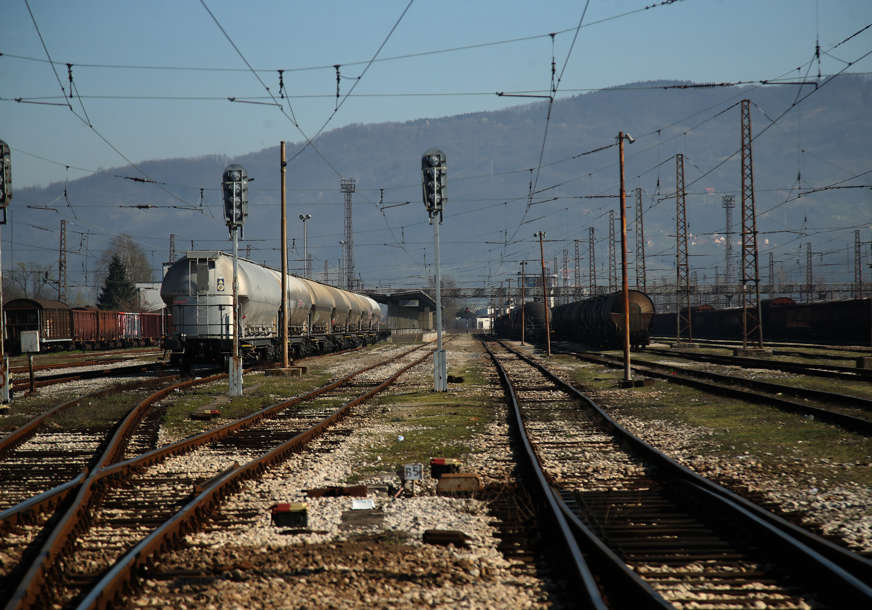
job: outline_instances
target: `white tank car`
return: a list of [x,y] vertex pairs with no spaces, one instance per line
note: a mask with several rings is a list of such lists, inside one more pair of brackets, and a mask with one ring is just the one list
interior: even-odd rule
[[[233,263],[231,255],[220,251],[190,251],[168,269],[161,288],[161,296],[173,317],[174,335],[186,352],[194,350],[205,355],[215,356],[226,352],[233,336],[232,299]],[[378,329],[381,309],[372,298],[342,290],[299,277],[288,275],[289,326],[291,335],[297,337]],[[281,305],[281,272],[241,258],[239,264],[240,338],[261,350],[274,344],[281,334],[279,318]]]

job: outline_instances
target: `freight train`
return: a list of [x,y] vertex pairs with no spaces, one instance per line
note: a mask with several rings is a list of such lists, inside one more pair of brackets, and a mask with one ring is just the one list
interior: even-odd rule
[[[233,260],[231,255],[220,251],[189,251],[168,269],[161,287],[161,297],[172,316],[174,330],[167,340],[173,360],[182,362],[223,361],[231,354],[233,339]],[[381,311],[377,302],[367,296],[336,288],[304,278],[287,275],[289,347],[292,358],[375,342],[388,333],[380,329]],[[282,301],[281,272],[239,257],[238,262],[239,293],[239,332],[241,353],[246,360],[280,360],[282,335],[281,306]]]
[[52,351],[78,349],[98,349],[135,346],[156,345],[160,344],[171,323],[162,312],[149,313],[141,312],[105,311],[92,308],[73,308],[59,301],[27,298],[9,300],[4,306],[6,322],[6,349],[8,353],[20,353],[20,333],[24,330],[39,330],[41,351]]
[[[596,348],[616,348],[623,345],[624,329],[623,300],[621,291],[555,307],[551,312],[551,330],[553,338],[572,341]],[[630,345],[637,349],[648,344],[650,338],[649,327],[655,312],[653,301],[643,292],[629,290],[630,323]],[[525,339],[535,343],[544,342],[545,325],[543,303],[538,302],[524,304]],[[507,314],[496,318],[494,330],[497,335],[519,340],[521,333],[521,308],[515,308]]]
[[[872,299],[868,298],[814,303],[796,303],[791,298],[781,298],[761,301],[761,313],[764,341],[781,341],[852,345],[872,345]],[[742,339],[742,308],[716,309],[707,305],[691,307],[692,336],[700,338],[725,339]],[[675,312],[655,315],[651,326],[652,334],[659,336],[674,336],[676,332]]]

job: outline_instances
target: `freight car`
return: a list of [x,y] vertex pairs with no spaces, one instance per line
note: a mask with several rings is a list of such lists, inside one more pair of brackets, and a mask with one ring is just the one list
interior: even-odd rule
[[[551,313],[551,330],[553,338],[573,341],[597,348],[621,347],[623,340],[623,303],[621,291],[555,307]],[[637,348],[649,344],[649,326],[654,313],[653,301],[643,292],[631,290],[629,294],[630,306],[630,327],[631,345]],[[525,303],[525,339],[535,343],[544,342],[544,311],[542,303]],[[494,330],[497,335],[518,340],[521,335],[521,308],[515,308],[507,314],[496,319]]]
[[[827,344],[860,345],[872,345],[872,298],[799,304],[785,298],[761,301],[761,313],[764,341],[785,341]],[[692,333],[694,337],[718,339],[740,339],[742,335],[742,308],[714,309],[708,306],[692,307]],[[652,323],[652,333],[661,336],[675,336],[675,313],[656,314]]]
[[163,313],[107,311],[90,308],[71,308],[66,304],[58,301],[39,299],[21,298],[8,301],[4,306],[6,321],[6,348],[8,353],[18,353],[20,349],[20,334],[22,330],[39,330],[41,350],[48,351],[79,349],[93,349],[153,345],[160,344],[166,332],[167,321]]
[[[189,251],[169,268],[162,283],[161,296],[172,315],[174,330],[168,341],[174,360],[221,362],[231,354],[233,333],[233,260],[231,255],[220,251]],[[381,312],[378,303],[368,297],[288,274],[287,279],[288,324],[291,353],[295,357],[373,342],[387,333],[379,330]],[[278,360],[281,347],[281,272],[240,257],[238,264],[239,290],[239,330],[241,350],[247,360]]]
[[[557,338],[574,341],[595,348],[617,348],[623,346],[624,328],[624,314],[622,291],[554,307],[552,314],[552,327]],[[628,293],[630,320],[630,344],[635,349],[649,344],[650,339],[649,328],[655,310],[653,302],[645,293],[630,289]]]

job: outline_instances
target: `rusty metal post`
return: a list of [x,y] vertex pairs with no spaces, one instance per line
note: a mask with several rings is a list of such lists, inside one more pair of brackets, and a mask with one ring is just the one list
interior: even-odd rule
[[619,132],[618,137],[619,142],[620,174],[620,208],[621,244],[622,293],[624,328],[623,344],[624,368],[624,381],[631,382],[632,378],[630,356],[630,328],[629,295],[627,271],[627,246],[626,197],[624,177],[624,140],[625,136],[624,132]]
[[286,369],[289,365],[289,331],[288,327],[289,317],[288,313],[287,260],[287,228],[286,205],[286,141],[280,142],[281,189],[281,257],[282,265],[281,269],[282,277],[281,283],[282,297],[281,315],[282,331],[282,367]]
[[546,281],[544,259],[544,248],[543,241],[545,233],[541,231],[537,233],[539,238],[540,250],[541,273],[543,296],[543,303],[545,322],[545,334],[546,356],[550,357],[551,353],[550,330],[550,316]]
[[750,113],[750,100],[744,98],[741,102],[741,205],[742,227],[742,280],[743,314],[742,319],[743,339],[743,348],[747,348],[749,342],[756,335],[756,345],[762,349],[763,343],[762,317],[760,309],[757,235],[753,172],[752,143],[752,133]]

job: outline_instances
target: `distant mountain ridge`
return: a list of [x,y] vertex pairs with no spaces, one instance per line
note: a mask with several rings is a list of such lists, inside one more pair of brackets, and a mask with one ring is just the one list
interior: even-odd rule
[[[420,154],[434,145],[445,150],[448,160],[448,201],[443,229],[443,270],[463,285],[481,285],[490,271],[495,283],[516,272],[518,257],[532,255],[521,246],[499,245],[513,236],[525,239],[541,228],[553,239],[545,255],[549,262],[567,248],[573,258],[573,240],[587,240],[587,226],[596,227],[598,277],[606,278],[606,210],[617,201],[591,197],[617,193],[617,151],[610,149],[587,155],[579,154],[614,143],[619,130],[631,133],[638,141],[626,147],[626,178],[631,206],[635,186],[643,187],[650,275],[670,277],[674,244],[674,152],[684,152],[693,255],[699,255],[697,269],[712,278],[714,265],[723,265],[722,246],[715,235],[724,228],[720,194],[739,190],[738,155],[728,160],[739,148],[739,109],[729,107],[747,95],[753,101],[753,129],[756,135],[796,99],[796,86],[662,89],[691,83],[652,80],[560,99],[554,103],[545,153],[533,200],[560,199],[533,204],[524,215],[532,169],[537,165],[545,125],[546,103],[523,104],[500,110],[399,122],[348,125],[323,134],[312,147],[288,143],[288,234],[296,239],[291,268],[302,268],[302,238],[297,213],[310,211],[309,238],[315,276],[319,279],[326,259],[331,276],[336,273],[344,220],[338,175],[357,178],[358,190],[354,195],[355,267],[367,285],[426,286],[424,262],[431,263],[432,234],[420,202]],[[228,247],[217,188],[222,170],[229,162],[241,163],[255,180],[250,187],[250,216],[245,231],[254,258],[278,267],[279,152],[277,146],[232,158],[222,155],[147,161],[138,164],[151,178],[166,184],[146,184],[115,176],[140,177],[132,167],[113,168],[68,183],[71,211],[62,201],[63,183],[15,191],[12,246],[4,239],[4,267],[27,261],[57,266],[57,217],[70,218],[67,237],[69,284],[81,283],[80,237],[69,232],[89,233],[89,260],[112,235],[127,231],[150,253],[158,280],[159,264],[167,258],[168,234],[176,233],[176,250]],[[869,190],[836,190],[781,203],[801,190],[832,184],[872,168],[869,142],[872,131],[872,78],[846,75],[833,80],[787,114],[753,144],[760,231],[805,231],[870,222]],[[797,233],[766,233],[786,266],[807,238],[796,239]],[[810,235],[817,251],[833,250],[832,234]],[[27,206],[53,206],[59,213],[50,217]],[[587,249],[584,245],[582,269],[587,276]],[[205,212],[198,212],[203,187]],[[847,272],[833,263],[833,275]]]

